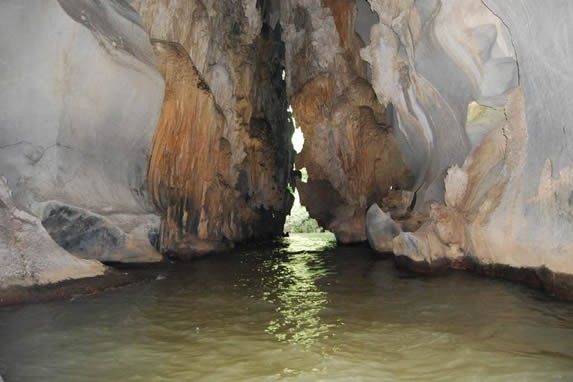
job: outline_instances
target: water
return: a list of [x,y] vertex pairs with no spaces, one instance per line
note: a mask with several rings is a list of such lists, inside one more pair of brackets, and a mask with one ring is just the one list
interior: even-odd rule
[[392,381],[396,380],[421,381],[532,381],[573,380],[573,305],[553,301],[537,291],[514,284],[458,273],[442,278],[413,278],[397,272],[391,260],[377,260],[367,248],[336,248],[328,235],[293,235],[282,248],[268,248],[210,257],[187,264],[157,271],[156,280],[69,301],[0,309],[0,372],[6,381],[259,381],[282,379],[300,381]]

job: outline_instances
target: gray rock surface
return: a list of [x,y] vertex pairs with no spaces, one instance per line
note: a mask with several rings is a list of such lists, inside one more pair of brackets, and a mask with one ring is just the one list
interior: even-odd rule
[[74,278],[79,278],[99,276],[104,273],[105,267],[97,261],[82,260],[73,256],[56,244],[42,225],[40,219],[33,215],[16,207],[12,198],[12,194],[4,178],[0,176],[0,289],[12,286],[24,286],[48,284]]
[[[506,106],[506,113],[509,121],[504,133],[507,138],[507,147],[505,155],[506,171],[500,175],[500,182],[507,184],[497,206],[487,220],[473,228],[473,247],[477,248],[476,253],[480,258],[517,266],[545,266],[553,271],[573,274],[573,206],[572,202],[573,176],[573,135],[571,97],[573,90],[572,66],[573,58],[573,38],[569,22],[573,16],[573,4],[566,0],[559,0],[544,4],[531,0],[483,1],[509,29],[519,62],[521,94],[516,94],[514,101]],[[487,247],[479,245],[478,240],[485,240]]]
[[392,240],[402,232],[401,227],[376,204],[374,204],[367,210],[366,221],[366,233],[370,247],[381,253],[389,253],[393,251]]
[[21,283],[44,283],[101,274],[104,268],[97,263],[80,261],[69,254],[52,241],[40,222],[47,202],[52,201],[107,217],[110,225],[121,225],[126,215],[140,221],[135,226],[148,224],[153,208],[147,197],[146,175],[148,156],[163,97],[163,81],[155,66],[155,59],[148,36],[138,23],[138,16],[124,1],[116,0],[97,1],[39,0],[22,1],[8,0],[0,3],[0,45],[2,52],[0,63],[0,173],[6,180],[4,187],[8,200],[4,200],[2,221],[4,238],[0,243],[0,262],[21,267],[8,272],[2,267],[0,279],[4,284]]
[[[92,30],[71,18],[56,0],[28,2],[8,1],[2,3],[0,45],[3,49],[1,101],[3,106],[0,116],[0,170],[7,180],[17,202],[28,209],[36,201],[59,200],[100,213],[127,211],[143,213],[153,210],[146,198],[147,155],[160,110],[163,93],[163,82],[158,70],[148,62],[155,59],[145,31],[115,11],[113,5],[122,2],[110,1],[98,2],[97,8],[104,8],[107,23],[120,25],[124,28],[131,26],[132,42],[119,35],[104,35],[97,26]],[[73,2],[88,23],[98,25],[100,15],[90,13],[89,8],[82,9],[82,2]],[[129,52],[137,48],[140,52],[135,56]],[[144,55],[145,63],[138,57]]]
[[142,217],[129,215],[105,217],[83,209],[54,202],[49,202],[44,209],[42,219],[42,224],[54,241],[67,251],[81,258],[98,260],[104,262],[141,263],[161,262],[162,258],[151,244],[153,229],[159,227],[159,217],[151,215],[146,222]]
[[371,64],[373,85],[380,102],[393,104],[401,151],[416,177],[417,211],[429,211],[428,223],[415,233],[404,233],[394,240],[394,251],[415,261],[431,263],[442,257],[454,262],[468,255],[482,264],[501,264],[515,267],[546,268],[554,272],[573,273],[573,220],[571,191],[573,183],[573,131],[569,123],[573,118],[573,108],[569,106],[573,85],[570,73],[573,60],[571,31],[567,26],[573,14],[573,4],[565,0],[549,2],[530,0],[406,1],[370,0],[372,7],[380,15],[380,22],[371,29],[371,45],[362,51],[362,57]]
[[372,83],[381,103],[393,105],[397,138],[406,161],[416,177],[416,185],[418,208],[427,206],[428,201],[443,200],[443,175],[451,165],[461,165],[471,150],[472,144],[466,131],[467,108],[470,102],[475,101],[488,106],[503,106],[508,95],[517,85],[518,77],[515,53],[508,30],[502,21],[491,12],[478,0],[457,1],[453,0],[415,1],[371,0],[372,8],[379,14],[380,22],[371,29],[371,44],[362,51],[361,56],[372,66]]

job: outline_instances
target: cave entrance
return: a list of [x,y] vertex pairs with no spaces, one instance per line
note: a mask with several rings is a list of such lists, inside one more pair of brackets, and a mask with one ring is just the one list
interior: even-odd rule
[[[311,218],[307,209],[301,202],[299,193],[295,186],[289,186],[289,191],[294,195],[294,202],[290,212],[285,221],[284,230],[285,233],[320,233],[327,232],[315,219]],[[294,150],[298,154],[302,151],[304,144],[304,135],[302,129],[298,127],[292,113],[292,108],[290,105],[288,111],[293,125],[295,129],[291,140]],[[295,164],[293,169],[301,172],[301,181],[305,184],[308,180],[308,174],[306,168],[297,169]]]

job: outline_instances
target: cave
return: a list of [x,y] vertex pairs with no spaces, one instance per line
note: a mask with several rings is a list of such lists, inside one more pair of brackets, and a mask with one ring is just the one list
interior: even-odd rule
[[[293,167],[293,182],[289,186],[289,192],[295,197],[290,211],[285,220],[284,231],[285,236],[294,233],[316,233],[325,232],[325,228],[319,224],[317,220],[311,217],[306,207],[302,204],[297,186],[297,182],[305,184],[308,182],[308,173],[305,167],[298,169],[295,164]],[[287,110],[290,114],[290,119],[294,129],[291,141],[294,150],[297,155],[301,153],[304,147],[304,135],[301,128],[297,126],[296,121],[292,114],[293,110],[291,105]]]
[[568,26],[573,6],[565,0],[305,0],[5,0],[0,3],[0,365],[0,381],[163,380],[316,380],[573,379],[573,151],[571,92],[572,30]]

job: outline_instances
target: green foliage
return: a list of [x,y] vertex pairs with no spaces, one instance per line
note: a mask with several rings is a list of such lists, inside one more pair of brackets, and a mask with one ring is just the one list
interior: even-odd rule
[[307,183],[308,181],[308,173],[306,168],[303,168],[299,171],[301,171],[301,180],[303,183]]
[[294,233],[311,233],[324,232],[323,228],[319,226],[318,222],[310,217],[308,212],[305,207],[301,205],[299,196],[297,191],[295,189],[295,200],[292,208],[290,213],[287,217],[284,229],[285,232]]
[[297,222],[287,222],[285,225],[285,232],[294,233],[317,233],[324,232],[323,228],[319,226],[318,222],[314,219],[308,218]]

